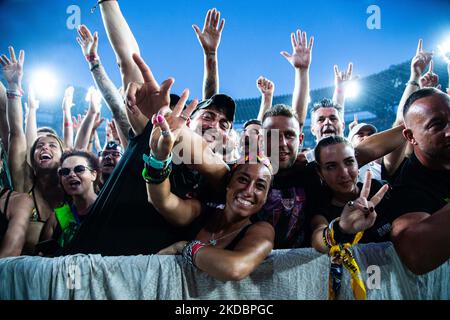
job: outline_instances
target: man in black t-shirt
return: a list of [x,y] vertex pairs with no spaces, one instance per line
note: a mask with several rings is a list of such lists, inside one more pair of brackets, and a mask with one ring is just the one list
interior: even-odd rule
[[410,158],[406,160],[400,169],[392,191],[392,198],[393,202],[391,212],[395,214],[391,219],[394,220],[391,238],[400,257],[407,267],[416,274],[422,274],[430,271],[438,267],[450,258],[450,113],[450,97],[434,88],[426,88],[413,93],[406,102],[404,109],[405,129],[403,133],[406,139],[413,145],[414,153]]
[[[159,86],[145,62],[138,56],[134,54],[133,58],[140,70],[145,83],[130,83],[127,90],[127,115],[132,128],[130,135],[128,148],[93,205],[88,217],[83,223],[65,253],[69,254],[80,253],[88,253],[117,256],[122,255],[153,254],[166,247],[185,238],[187,230],[174,226],[166,221],[149,202],[145,182],[142,176],[144,164],[142,158],[144,154],[149,155],[149,140],[152,129],[152,123],[148,119],[153,111],[169,105],[169,92],[174,80],[168,79]],[[234,117],[235,105],[231,98],[224,95],[216,95],[197,106],[196,113],[191,124],[205,130],[218,129],[230,128]],[[174,165],[170,178],[173,193],[182,198],[198,197],[202,186],[201,176],[196,172],[191,170],[185,165]],[[186,92],[184,102],[188,98]]]

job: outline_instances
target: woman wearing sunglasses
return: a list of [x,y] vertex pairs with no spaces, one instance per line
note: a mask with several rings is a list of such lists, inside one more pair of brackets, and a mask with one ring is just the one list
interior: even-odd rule
[[58,171],[58,173],[61,185],[67,195],[67,199],[63,206],[56,209],[47,222],[41,234],[41,242],[38,250],[46,254],[54,254],[56,249],[65,247],[71,240],[79,226],[87,216],[92,205],[97,198],[96,190],[99,167],[98,158],[93,154],[89,152],[78,150],[65,151],[61,158],[61,166]]

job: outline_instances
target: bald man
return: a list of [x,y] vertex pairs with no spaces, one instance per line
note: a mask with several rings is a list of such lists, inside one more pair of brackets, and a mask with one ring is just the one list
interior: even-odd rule
[[391,237],[398,254],[407,267],[416,274],[424,274],[440,266],[450,258],[450,113],[450,97],[435,88],[426,88],[413,93],[406,102],[404,109],[405,128],[403,134],[408,141],[413,146],[414,152],[401,167],[399,175],[395,181],[392,195],[393,205],[392,211],[396,216],[392,226]]

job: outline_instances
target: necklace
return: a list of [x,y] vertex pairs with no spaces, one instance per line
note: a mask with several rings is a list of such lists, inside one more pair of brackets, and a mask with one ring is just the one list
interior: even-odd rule
[[246,224],[240,228],[236,230],[222,236],[216,239],[215,238],[215,233],[212,233],[211,239],[209,240],[209,244],[213,246],[216,246],[218,241],[228,237],[238,232],[239,232],[245,227],[251,223],[247,223],[249,224]]

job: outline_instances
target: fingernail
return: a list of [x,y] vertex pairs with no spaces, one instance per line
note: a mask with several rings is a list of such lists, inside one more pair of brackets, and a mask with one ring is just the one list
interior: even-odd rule
[[164,119],[165,118],[161,115],[158,115],[157,118],[157,122],[159,123],[163,123]]

